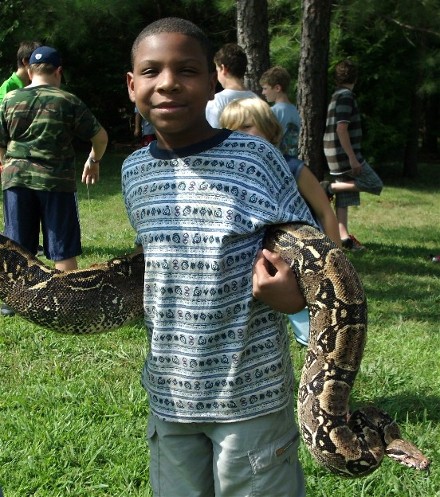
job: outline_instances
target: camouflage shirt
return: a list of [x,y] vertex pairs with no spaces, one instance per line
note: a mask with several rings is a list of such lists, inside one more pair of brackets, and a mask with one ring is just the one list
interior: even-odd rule
[[75,153],[72,143],[75,138],[87,141],[97,134],[101,126],[92,113],[80,99],[73,95],[56,87],[44,85],[15,90],[7,94],[0,107],[0,147],[6,149],[1,180],[3,190],[13,187],[25,187],[37,190],[71,192],[76,191],[75,170]]

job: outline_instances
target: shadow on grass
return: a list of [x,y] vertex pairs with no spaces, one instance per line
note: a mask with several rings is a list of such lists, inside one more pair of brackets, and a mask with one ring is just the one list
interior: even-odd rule
[[379,407],[387,412],[393,417],[395,416],[398,423],[404,423],[408,421],[413,424],[421,422],[427,422],[431,421],[435,423],[440,422],[440,396],[433,395],[429,392],[425,393],[422,391],[416,393],[412,392],[405,392],[394,395],[384,396],[380,396],[370,399],[367,404],[363,402],[358,403],[355,397],[352,397],[351,410],[367,405],[371,405]]
[[[410,275],[414,275],[420,277],[440,276],[440,264],[434,263],[430,260],[431,250],[422,245],[411,247],[372,242],[374,243],[368,243],[368,251],[347,255],[357,271],[361,274],[370,275],[386,273],[387,274],[394,273]],[[417,234],[413,235],[417,240]],[[440,251],[440,241],[438,250]]]
[[368,301],[374,300],[385,303],[399,302],[404,303],[413,302],[417,305],[405,305],[401,316],[409,318],[416,316],[420,318],[423,310],[423,320],[435,322],[440,322],[440,265],[429,261],[429,250],[421,246],[409,247],[397,247],[390,245],[369,243],[369,251],[362,254],[349,254],[350,260],[363,281]]

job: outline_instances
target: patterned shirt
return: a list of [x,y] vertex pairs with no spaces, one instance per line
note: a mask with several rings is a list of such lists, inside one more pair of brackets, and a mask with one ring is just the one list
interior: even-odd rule
[[235,421],[254,417],[279,410],[286,406],[293,387],[293,376],[284,317],[252,297],[252,267],[267,225],[297,221],[315,225],[311,214],[297,190],[295,181],[278,150],[260,138],[224,129],[211,139],[187,148],[170,151],[159,149],[156,142],[135,152],[125,160],[122,169],[122,189],[129,218],[143,246],[145,258],[144,310],[151,348],[144,367],[142,382],[148,392],[151,410],[162,419],[181,422]]
[[88,108],[78,97],[53,86],[42,85],[15,90],[7,94],[0,107],[0,148],[7,148],[3,164],[2,181],[2,190],[14,187],[24,187],[37,190],[71,192],[76,191],[75,172],[75,153],[72,143],[75,138],[86,141],[90,140],[102,127]]
[[301,119],[297,108],[293,103],[280,102],[274,104],[271,109],[283,128],[283,136],[279,148],[284,155],[289,155],[293,157],[298,157],[298,150],[299,136],[301,124]]
[[360,115],[354,95],[352,91],[346,88],[339,88],[332,96],[331,100],[328,107],[326,126],[324,137],[324,150],[329,168],[332,175],[342,174],[351,168],[348,156],[343,149],[338,137],[336,130],[338,123],[343,122],[349,123],[348,130],[352,147],[359,162],[363,161],[361,153],[361,141],[362,137],[361,120]]

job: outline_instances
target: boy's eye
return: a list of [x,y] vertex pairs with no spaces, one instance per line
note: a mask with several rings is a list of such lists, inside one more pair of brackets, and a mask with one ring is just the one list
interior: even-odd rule
[[148,76],[157,74],[158,71],[156,69],[152,68],[146,68],[142,70],[142,75],[146,75]]
[[197,69],[196,69],[192,67],[185,67],[181,69],[181,73],[186,74],[194,74],[198,73]]

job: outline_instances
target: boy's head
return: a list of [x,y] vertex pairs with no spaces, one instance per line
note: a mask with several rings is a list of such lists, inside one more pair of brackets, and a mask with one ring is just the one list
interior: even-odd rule
[[134,63],[140,42],[147,37],[164,33],[177,33],[194,38],[199,44],[206,56],[209,72],[214,72],[215,68],[213,64],[213,50],[210,41],[202,30],[193,23],[185,19],[172,17],[163,18],[153,22],[144,28],[134,41],[131,52],[131,56],[132,70],[134,67]]
[[357,80],[358,73],[357,66],[354,62],[348,59],[345,59],[336,64],[335,69],[335,85],[339,86],[347,84],[355,84]]
[[273,87],[279,85],[281,90],[285,93],[287,93],[290,83],[291,79],[290,75],[287,70],[280,66],[275,66],[264,72],[259,81],[261,86],[263,87],[266,85]]
[[220,125],[224,128],[232,130],[238,130],[251,135],[263,137],[273,145],[278,146],[282,138],[283,130],[280,124],[268,104],[259,98],[245,98],[232,101],[224,108],[220,117]]
[[58,51],[52,47],[46,46],[40,46],[33,51],[29,59],[29,70],[31,74],[46,75],[50,75],[56,72],[61,70],[61,57]]
[[223,66],[227,69],[228,73],[232,76],[239,79],[243,79],[245,75],[247,67],[247,57],[243,49],[235,43],[228,43],[215,53],[214,60],[215,65],[219,68]]
[[28,65],[31,56],[35,49],[41,46],[41,43],[37,41],[24,41],[20,43],[17,53],[17,68],[22,68]]
[[280,66],[275,66],[264,72],[259,81],[262,88],[262,93],[268,102],[276,102],[282,98],[287,98],[286,96],[291,79],[287,70]]
[[207,101],[214,98],[216,82],[216,73],[213,68],[209,42],[202,30],[189,21],[178,18],[165,18],[154,22],[146,27],[135,40],[132,49],[132,60],[133,70],[127,74],[127,86],[130,99],[134,102],[140,114],[154,126],[159,146],[166,148],[180,148],[199,142],[213,135],[214,131],[207,122],[205,113]]

